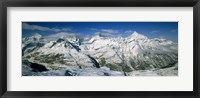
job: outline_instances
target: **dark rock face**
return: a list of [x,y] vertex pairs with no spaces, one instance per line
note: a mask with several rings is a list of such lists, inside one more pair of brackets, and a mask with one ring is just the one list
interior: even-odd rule
[[23,60],[22,63],[24,66],[25,67],[29,69],[29,71],[36,72],[49,71],[44,65],[39,64],[30,62],[27,60]]
[[96,68],[100,68],[100,66],[98,62],[97,62],[95,58],[94,58],[89,55],[87,55],[91,60],[94,64]]
[[56,41],[60,43],[61,42],[65,41],[66,40],[60,38]]
[[[41,47],[45,45],[44,43],[35,42],[31,42],[33,43],[30,43],[26,45],[22,48],[22,56],[26,53],[32,52],[33,51],[36,49]],[[30,48],[30,49],[29,50],[29,48]]]
[[66,76],[76,76],[77,74],[69,70],[66,70],[65,75]]
[[47,71],[49,70],[44,66],[40,64],[35,63],[31,63],[30,66],[33,70],[34,72],[38,72]]

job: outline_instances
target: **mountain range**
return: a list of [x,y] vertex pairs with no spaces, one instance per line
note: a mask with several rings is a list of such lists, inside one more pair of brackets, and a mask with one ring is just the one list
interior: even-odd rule
[[60,33],[42,37],[40,34],[35,34],[29,37],[24,37],[22,40],[22,57],[23,61],[40,64],[47,68],[49,71],[68,69],[74,69],[78,70],[91,68],[96,70],[104,68],[108,68],[112,71],[122,72],[124,75],[128,75],[128,73],[133,73],[137,71],[146,70],[157,70],[174,67],[177,71],[178,67],[178,43],[162,38],[158,38],[150,39],[148,37],[141,34],[135,31],[130,35],[126,37],[105,36],[100,34],[93,36],[85,38],[81,38],[81,37],[75,34],[69,33]]

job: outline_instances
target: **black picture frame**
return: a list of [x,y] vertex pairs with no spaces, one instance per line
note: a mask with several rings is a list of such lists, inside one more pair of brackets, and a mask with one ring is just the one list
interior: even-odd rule
[[[200,0],[1,0],[0,3],[0,59],[0,94],[1,98],[33,98],[37,97],[42,98],[94,98],[111,98],[148,98],[161,98],[159,97],[168,98],[198,98],[200,97],[199,92],[200,94],[199,87],[200,72],[199,61],[199,51],[200,47],[199,42],[200,34]],[[48,91],[41,91],[43,92],[35,91],[7,91],[7,35],[7,7],[193,7],[193,48],[194,53],[193,58],[193,80],[193,86],[194,90],[192,91],[108,91],[110,92],[102,91],[68,91],[64,92]]]

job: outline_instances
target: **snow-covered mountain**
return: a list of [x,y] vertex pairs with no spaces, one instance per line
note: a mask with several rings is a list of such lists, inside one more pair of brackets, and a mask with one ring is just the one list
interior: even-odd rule
[[43,37],[39,34],[37,33],[31,36],[32,37],[23,38],[22,41],[22,55],[31,53],[32,52],[35,50],[36,50],[44,45],[46,41],[46,39],[42,38]]
[[106,36],[96,35],[90,38],[85,39],[81,39],[76,35],[64,33],[57,34],[44,37],[38,34],[32,36],[27,38],[23,38],[22,43],[23,60],[27,60],[35,63],[42,64],[51,70],[56,70],[72,68],[82,69],[83,68],[97,68],[106,67],[111,69],[109,70],[124,72],[131,72],[137,70],[146,70],[159,69],[171,67],[175,66],[178,62],[178,44],[166,39],[157,38],[153,39],[149,39],[149,38],[143,35],[136,32],[133,32],[130,36],[126,37],[112,37]]
[[70,42],[74,44],[80,45],[78,44],[80,44],[80,40],[78,36],[78,34],[74,33],[70,33],[63,32],[59,33],[46,36],[44,38],[50,41],[55,41],[59,39],[59,38],[64,39],[66,39]]

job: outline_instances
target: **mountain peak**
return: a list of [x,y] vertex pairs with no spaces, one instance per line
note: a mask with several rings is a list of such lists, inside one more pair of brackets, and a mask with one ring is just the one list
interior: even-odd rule
[[38,33],[36,33],[31,36],[32,37],[37,38],[38,39],[42,37],[43,36]]
[[129,37],[129,38],[134,39],[147,39],[147,37],[143,35],[138,33],[139,32],[134,31]]
[[34,42],[35,41],[40,41],[42,39],[42,35],[41,35],[37,33],[33,34],[31,36],[23,38],[23,41],[29,41],[27,42],[32,41]]
[[135,35],[133,36],[138,35],[139,35],[139,33],[135,31],[130,35]]

